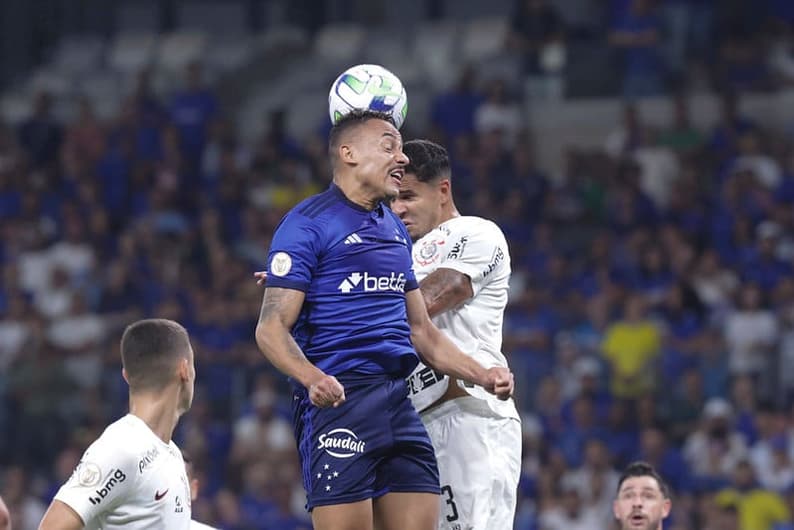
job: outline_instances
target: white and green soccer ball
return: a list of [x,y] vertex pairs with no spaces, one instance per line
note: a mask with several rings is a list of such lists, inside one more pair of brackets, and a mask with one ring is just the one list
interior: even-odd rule
[[342,117],[353,110],[368,110],[387,113],[391,116],[397,128],[401,127],[407,114],[407,94],[399,78],[387,69],[379,65],[369,64],[361,64],[349,68],[339,75],[332,85],[329,94],[329,114],[333,125]]

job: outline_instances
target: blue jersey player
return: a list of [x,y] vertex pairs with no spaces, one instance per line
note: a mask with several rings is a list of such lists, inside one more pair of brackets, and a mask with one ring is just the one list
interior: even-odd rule
[[405,378],[418,363],[417,350],[426,364],[439,371],[479,385],[505,399],[513,392],[513,376],[507,368],[486,368],[459,350],[430,320],[412,268],[410,237],[401,221],[380,200],[397,196],[407,162],[400,134],[386,115],[356,110],[340,120],[331,131],[328,145],[335,179],[327,191],[301,202],[284,217],[274,234],[268,257],[268,279],[256,334],[257,343],[269,361],[291,378],[295,387],[293,403],[296,436],[309,509],[316,530],[433,530],[437,524],[439,481],[433,446],[409,398]]

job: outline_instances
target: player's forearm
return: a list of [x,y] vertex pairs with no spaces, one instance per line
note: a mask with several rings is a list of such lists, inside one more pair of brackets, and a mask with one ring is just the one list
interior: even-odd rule
[[444,268],[438,268],[420,282],[420,291],[425,302],[428,314],[432,318],[447,311],[457,308],[473,296],[471,281],[468,276],[455,270]]
[[469,382],[483,386],[485,385],[487,376],[486,369],[475,360],[463,352],[443,333],[430,322],[428,325],[414,331],[412,329],[412,340],[424,362],[429,366],[439,372]]
[[54,500],[49,507],[40,524],[38,530],[79,530],[84,528],[84,524],[80,516],[69,506],[58,500]]
[[260,350],[272,365],[291,378],[301,383],[304,387],[309,388],[311,382],[322,376],[322,372],[308,360],[287,329],[277,321],[267,320],[258,324],[255,333],[256,341]]

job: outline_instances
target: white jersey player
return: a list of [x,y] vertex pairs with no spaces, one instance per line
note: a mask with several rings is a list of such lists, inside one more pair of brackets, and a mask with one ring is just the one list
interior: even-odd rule
[[[438,328],[445,332],[459,348],[486,367],[508,367],[501,349],[503,314],[506,305],[510,270],[510,257],[504,234],[493,222],[477,217],[459,215],[451,195],[449,160],[445,148],[425,140],[412,140],[403,146],[410,160],[400,186],[400,195],[392,204],[393,211],[399,215],[414,240],[413,257],[415,272],[429,312]],[[421,364],[408,379],[411,397],[425,424],[436,451],[442,487],[441,508],[438,528],[444,530],[487,530],[512,529],[521,461],[521,430],[519,417],[513,400],[503,401],[494,398],[479,387],[438,374]]]
[[130,388],[130,413],[107,427],[101,436],[89,446],[71,477],[59,490],[40,524],[40,530],[113,529],[141,530],[158,529],[189,530],[191,517],[191,491],[181,452],[170,438],[180,416],[189,409],[193,396],[195,376],[194,357],[187,332],[176,322],[160,319],[152,319],[135,322],[125,330],[121,342],[123,375]]

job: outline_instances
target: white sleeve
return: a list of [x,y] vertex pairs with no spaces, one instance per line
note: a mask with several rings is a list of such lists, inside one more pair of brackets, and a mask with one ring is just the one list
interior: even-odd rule
[[58,491],[54,498],[71,507],[82,519],[85,525],[100,515],[118,506],[131,496],[137,477],[137,462],[135,456],[124,450],[122,444],[115,444],[106,438],[100,438],[89,447],[69,479]]
[[438,268],[448,268],[465,274],[470,278],[473,293],[475,297],[487,283],[496,269],[501,266],[509,266],[509,253],[503,233],[495,224],[489,221],[481,220],[474,225],[456,227],[451,231],[449,238],[453,243],[451,248]]

